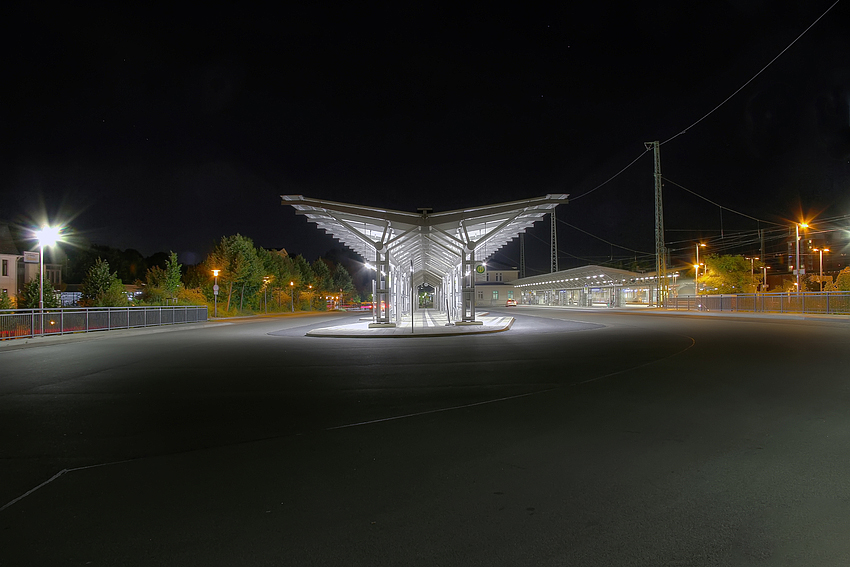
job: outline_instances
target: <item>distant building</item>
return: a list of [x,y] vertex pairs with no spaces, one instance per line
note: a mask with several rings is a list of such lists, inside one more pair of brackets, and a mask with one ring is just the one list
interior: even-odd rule
[[[19,245],[15,240],[8,224],[0,222],[0,292],[5,293],[12,297],[18,297],[22,292],[25,284],[38,278],[39,264],[37,260],[39,252],[37,246],[33,246],[33,254],[28,256],[35,258],[36,262],[25,262],[25,256]],[[54,291],[62,285],[62,269],[60,264],[46,263],[44,267],[45,275],[54,287]]]
[[476,296],[475,303],[476,307],[500,306],[504,307],[508,299],[514,299],[519,300],[519,295],[512,283],[517,280],[519,272],[518,268],[500,268],[492,264],[488,266],[482,265],[484,271],[475,273],[475,286]]

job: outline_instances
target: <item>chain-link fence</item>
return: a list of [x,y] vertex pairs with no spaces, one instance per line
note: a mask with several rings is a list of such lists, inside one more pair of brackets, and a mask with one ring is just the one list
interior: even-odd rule
[[0,340],[45,335],[58,335],[72,333],[190,323],[208,320],[208,308],[204,306],[170,306],[152,307],[137,307],[69,308],[40,310],[36,309],[0,310]]

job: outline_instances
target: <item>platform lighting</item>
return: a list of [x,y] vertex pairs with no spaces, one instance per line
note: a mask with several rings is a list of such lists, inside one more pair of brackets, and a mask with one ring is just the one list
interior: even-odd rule
[[54,246],[61,237],[61,227],[51,227],[45,225],[40,230],[35,232],[35,236],[38,241],[40,250],[39,253],[39,300],[40,324],[41,334],[44,335],[44,328],[43,324],[44,320],[43,290],[44,272],[44,267],[43,258],[45,246]]

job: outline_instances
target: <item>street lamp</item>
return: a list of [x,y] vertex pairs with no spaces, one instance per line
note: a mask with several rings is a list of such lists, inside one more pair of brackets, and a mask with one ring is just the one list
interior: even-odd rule
[[290,284],[291,307],[291,310],[294,314],[294,281],[291,281]]
[[699,294],[698,280],[700,264],[696,263],[698,264],[694,264],[695,273],[694,282],[695,291],[695,295]]
[[219,269],[213,269],[212,271],[215,279],[215,283],[213,288],[214,296],[214,317],[217,317],[217,297],[219,293],[218,278],[220,271]]
[[754,261],[761,259],[758,257],[755,257],[751,258],[745,258],[750,260],[751,264],[751,282],[755,281],[754,280]]
[[820,268],[820,291],[823,292],[823,253],[831,251],[827,248],[814,248],[812,251],[819,252]]
[[40,250],[39,257],[39,303],[41,334],[44,335],[43,317],[44,313],[43,292],[44,270],[43,255],[45,246],[54,246],[61,236],[61,228],[45,226],[42,229],[36,232],[35,235],[39,243]]
[[698,279],[700,262],[699,261],[699,251],[700,247],[706,247],[706,244],[702,243],[695,243],[696,258],[695,269],[695,295],[699,294],[698,293]]
[[796,284],[798,294],[801,290],[800,283],[800,235],[799,228],[807,229],[809,225],[805,222],[802,223],[795,223],[796,241]]
[[270,277],[268,276],[264,276],[263,279],[264,302],[264,311],[267,315],[267,287],[269,280],[270,282]]

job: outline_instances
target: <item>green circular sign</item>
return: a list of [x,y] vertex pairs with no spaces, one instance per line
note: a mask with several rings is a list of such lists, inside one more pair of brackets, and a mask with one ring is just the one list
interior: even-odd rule
[[485,268],[486,269],[484,265],[478,265],[476,268],[477,273],[482,274],[485,272]]

